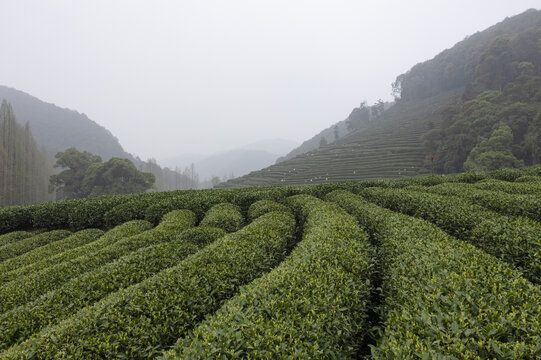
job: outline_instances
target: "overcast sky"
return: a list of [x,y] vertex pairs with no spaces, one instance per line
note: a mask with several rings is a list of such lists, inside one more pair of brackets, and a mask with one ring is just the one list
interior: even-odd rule
[[194,0],[190,1],[156,0],[139,1],[129,0],[0,0],[0,83],[26,92],[48,102],[84,113],[117,136],[125,150],[143,158],[162,158],[187,153],[207,153],[230,149],[262,139],[279,138],[303,141],[335,122],[343,119],[363,100],[373,103],[379,98],[390,100],[391,84],[396,76],[472,34],[529,8],[541,8],[539,0],[366,1],[316,0]]

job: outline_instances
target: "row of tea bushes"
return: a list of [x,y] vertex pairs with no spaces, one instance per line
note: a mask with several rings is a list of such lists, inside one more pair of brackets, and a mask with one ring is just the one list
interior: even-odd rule
[[416,358],[443,359],[534,359],[541,353],[541,288],[522,278],[518,272],[496,258],[468,244],[450,236],[428,222],[382,209],[351,193],[339,192],[328,196],[330,200],[340,204],[363,223],[378,224],[379,241],[383,256],[383,287],[384,303],[380,311],[382,322],[380,329],[381,336],[372,350],[372,359],[411,359]]
[[25,231],[15,231],[1,235],[0,236],[0,248],[4,246],[32,236],[33,234],[29,232]]
[[422,218],[435,224],[450,234],[459,238],[465,240],[512,265],[524,272],[524,276],[535,283],[541,282],[541,240],[539,236],[541,232],[541,224],[528,218],[518,217],[510,217],[491,212],[480,206],[471,204],[467,200],[455,197],[397,189],[389,190],[390,189],[369,188],[361,192],[362,196],[375,203],[389,209]]
[[35,299],[45,293],[60,286],[70,279],[83,273],[104,265],[138,249],[170,240],[183,230],[195,225],[195,215],[188,210],[179,210],[166,215],[160,224],[155,228],[139,234],[119,240],[110,245],[95,252],[85,254],[74,259],[60,263],[9,282],[0,287],[0,312],[6,311]]
[[[178,341],[174,348],[165,354],[166,359],[244,358],[261,359],[300,358],[312,359],[331,358],[354,358],[366,330],[366,309],[372,285],[370,281],[373,266],[372,251],[367,234],[362,231],[351,216],[335,206],[307,195],[297,195],[288,200],[304,224],[303,238],[288,257],[275,269],[241,289],[240,293],[229,301],[185,338]],[[265,201],[250,207],[252,215],[264,208],[283,208]]]
[[243,226],[244,222],[244,218],[239,207],[236,205],[229,203],[219,203],[209,209],[200,223],[201,226],[215,227],[220,228],[228,232],[234,232],[240,230]]
[[73,260],[81,256],[90,254],[113,244],[122,239],[142,232],[151,229],[152,225],[145,221],[137,220],[115,227],[96,240],[86,244],[63,252],[53,256],[37,260],[33,263],[16,269],[11,271],[0,274],[0,279],[2,279],[2,283],[15,280],[39,271],[64,262]]
[[488,181],[484,181],[474,184],[474,187],[482,190],[499,191],[511,194],[524,194],[537,195],[541,194],[541,183],[523,183],[509,182],[497,180],[492,180]]
[[71,235],[71,231],[61,230],[60,230],[38,234],[31,237],[27,237],[10,243],[0,247],[0,264],[5,261],[21,255],[27,252],[48,244],[53,243]]
[[[13,279],[7,276],[10,272],[26,266],[31,265],[45,258],[51,257],[58,254],[94,241],[104,234],[103,230],[95,229],[86,229],[73,234],[62,230],[55,230],[51,232],[41,234],[34,237],[42,237],[49,233],[49,238],[59,237],[59,239],[53,241],[17,256],[0,263],[0,284]],[[18,244],[22,244],[24,242],[20,241]],[[26,238],[29,240],[33,238]]]
[[452,184],[446,184],[428,187],[411,187],[406,189],[424,192],[428,192],[442,195],[455,196],[467,199],[473,203],[480,205],[488,209],[505,215],[516,216],[521,216],[528,217],[537,221],[541,221],[541,192],[535,195],[513,194],[497,191],[481,190],[469,184],[463,184],[456,183]]
[[34,358],[39,359],[49,359],[57,357],[69,357],[81,359],[110,358],[124,358],[137,359],[154,357],[192,327],[207,314],[214,312],[225,301],[234,295],[240,286],[251,281],[268,271],[284,258],[286,249],[293,239],[295,228],[294,218],[283,213],[268,213],[237,232],[229,234],[204,248],[173,267],[169,268],[142,282],[114,293],[91,306],[83,309],[73,316],[25,341],[10,348],[0,356],[4,359]]
[[0,350],[5,349],[39,331],[44,327],[57,323],[85,307],[91,305],[111,293],[139,282],[166,268],[176,265],[189,255],[194,253],[204,246],[225,235],[225,231],[217,228],[198,227],[185,230],[170,241],[142,248],[94,270],[72,279],[60,287],[48,292],[36,300],[0,315]]
[[247,214],[248,220],[252,221],[265,214],[269,212],[277,211],[278,212],[283,212],[291,214],[291,209],[285,205],[272,200],[258,200],[250,205]]

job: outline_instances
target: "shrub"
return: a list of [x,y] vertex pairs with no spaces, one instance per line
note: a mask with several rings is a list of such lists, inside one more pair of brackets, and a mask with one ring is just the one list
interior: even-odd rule
[[10,232],[18,230],[26,230],[32,228],[32,206],[13,206],[11,207],[6,207],[0,208],[0,234],[4,234]]
[[[96,229],[86,229],[73,234],[67,233],[61,230],[54,231],[46,234],[51,234],[46,238],[50,239],[55,233],[60,239],[53,241],[29,251],[19,256],[11,258],[1,263],[0,264],[0,283],[4,283],[7,279],[12,280],[14,279],[12,278],[4,276],[9,274],[8,272],[30,265],[44,259],[74,248],[78,247],[93,241],[103,235],[103,231]],[[42,236],[36,235],[37,239]]]
[[242,228],[244,221],[242,214],[239,207],[230,203],[221,203],[215,205],[207,211],[206,216],[201,220],[200,226],[218,227],[228,232],[234,232]]
[[206,320],[187,337],[179,340],[173,349],[166,354],[165,358],[199,359],[206,358],[353,358],[366,330],[366,312],[371,286],[372,252],[366,233],[361,231],[353,218],[337,207],[317,199],[302,196],[289,199],[290,203],[306,215],[303,239],[288,257],[274,270],[241,289],[240,293],[225,304],[211,317]]
[[18,256],[44,245],[60,240],[70,235],[71,232],[64,230],[59,230],[39,234],[34,236],[25,238],[18,241],[10,243],[0,247],[0,262],[4,261],[11,258]]
[[378,231],[383,257],[383,290],[384,300],[380,312],[383,323],[374,331],[382,334],[372,349],[372,359],[382,359],[435,358],[440,359],[494,359],[498,358],[533,359],[539,352],[541,308],[541,289],[521,277],[519,273],[494,257],[466,243],[451,237],[427,222],[375,207],[356,195],[341,192],[329,198],[344,207],[362,223],[379,223]]
[[138,283],[166,268],[176,265],[189,255],[194,253],[204,246],[225,235],[224,230],[213,228],[191,228],[183,231],[172,240],[141,248],[118,259],[72,279],[62,286],[51,291],[31,302],[0,315],[0,349],[4,349],[26,338],[46,326],[57,323],[81,309],[94,303],[109,294],[131,285]]
[[7,233],[3,235],[0,235],[0,247],[4,246],[32,236],[32,233],[25,231],[12,231],[14,232]]
[[258,277],[278,263],[285,255],[284,250],[293,237],[295,226],[294,219],[283,213],[268,213],[241,230],[221,238],[178,264],[138,284],[119,291],[88,307],[62,322],[45,330],[24,342],[8,349],[2,356],[6,359],[27,357],[33,354],[40,358],[49,359],[57,356],[68,357],[116,358],[123,357],[134,359],[154,357],[206,315],[213,312],[237,291],[238,287]]
[[255,202],[249,207],[248,212],[248,218],[250,222],[261,216],[269,212],[275,211],[279,211],[289,213],[291,213],[291,209],[284,205],[274,201],[270,200],[260,200]]

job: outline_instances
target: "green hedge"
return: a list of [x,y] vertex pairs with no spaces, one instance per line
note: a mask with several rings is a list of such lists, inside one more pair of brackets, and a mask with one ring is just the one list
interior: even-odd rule
[[229,203],[221,203],[215,205],[209,209],[200,223],[200,226],[205,226],[221,228],[227,232],[233,232],[237,231],[242,228],[244,221],[240,208],[236,205]]
[[27,230],[32,228],[32,222],[33,218],[31,208],[32,210],[32,206],[12,206],[10,207],[6,207],[0,208],[0,234],[3,234],[19,230]]
[[75,278],[35,300],[5,313],[0,316],[0,349],[5,349],[46,327],[59,322],[82,308],[90,305],[111,293],[141,281],[166,268],[176,265],[189,255],[194,253],[204,246],[225,235],[224,230],[213,228],[192,228],[183,231],[171,241],[142,248],[124,256],[115,261]]
[[261,216],[269,212],[276,211],[282,212],[291,213],[291,209],[284,205],[275,201],[269,200],[260,200],[251,204],[248,210],[248,218],[250,222]]
[[121,196],[104,196],[96,198],[79,200],[76,205],[72,207],[68,219],[69,227],[75,230],[97,227],[101,228],[106,226],[104,216],[108,210],[123,203],[133,195],[125,195]]
[[19,256],[11,258],[1,263],[0,264],[0,283],[4,283],[6,279],[5,275],[9,272],[35,263],[45,258],[50,257],[73,248],[79,247],[95,240],[104,234],[103,230],[93,229],[86,229],[73,234],[67,234],[68,236],[44,245],[27,252]]
[[5,284],[0,289],[0,312],[6,311],[30,301],[47,292],[60,286],[70,279],[83,273],[94,269],[107,263],[115,260],[131,252],[144,247],[168,241],[185,229],[194,225],[196,216],[188,210],[178,210],[166,215],[160,224],[154,229],[117,241],[111,245],[93,253],[83,255],[75,259],[58,264],[33,273]]
[[240,293],[229,301],[185,338],[180,340],[166,355],[166,359],[180,358],[185,359],[228,358],[275,359],[298,358],[314,359],[329,358],[353,358],[356,354],[366,331],[366,310],[371,287],[370,280],[372,268],[372,250],[367,236],[358,226],[352,217],[335,206],[305,195],[298,195],[288,200],[300,216],[304,216],[304,235],[302,240],[285,260],[274,270],[241,289]]
[[0,247],[13,243],[18,241],[32,236],[33,234],[29,232],[25,231],[12,231],[14,232],[7,233],[3,235],[0,235]]
[[525,277],[536,283],[541,282],[541,224],[528,218],[518,217],[510,217],[491,212],[480,206],[474,205],[463,199],[456,197],[402,190],[379,189],[371,188],[363,191],[362,195],[371,201],[393,210],[425,219],[432,222],[450,234],[467,241],[489,253],[513,265],[523,272]]
[[537,183],[514,183],[498,180],[490,180],[477,183],[474,186],[479,189],[505,192],[511,194],[528,194],[537,195],[541,194],[541,184]]
[[104,215],[104,220],[107,227],[112,227],[131,220],[141,219],[145,219],[145,215],[147,208],[165,198],[170,196],[169,192],[161,192],[159,193],[145,193],[133,195],[126,201],[108,210]]
[[292,217],[282,213],[268,213],[236,233],[229,234],[204,248],[178,264],[140,283],[110,295],[94,305],[83,309],[75,315],[23,342],[8,349],[1,357],[5,359],[23,358],[32,356],[38,359],[50,359],[56,357],[89,358],[150,358],[159,354],[206,315],[215,311],[222,303],[235,294],[239,286],[249,282],[275,266],[285,255],[285,249],[292,240],[296,224]]
[[541,193],[536,195],[508,194],[504,192],[496,191],[482,190],[468,184],[444,184],[430,187],[419,187],[411,189],[424,192],[428,192],[443,195],[458,196],[488,209],[505,215],[518,216],[523,216],[531,218],[537,221],[541,221]]
[[541,288],[522,278],[518,272],[499,260],[470,245],[448,235],[433,225],[422,220],[380,209],[353,194],[342,192],[330,195],[329,199],[338,203],[359,219],[361,223],[380,223],[379,238],[383,256],[383,288],[384,302],[380,312],[383,323],[376,332],[382,334],[371,350],[373,359],[533,359],[541,353]]
[[53,242],[58,241],[70,235],[71,232],[64,230],[56,230],[58,231],[53,231],[39,234],[19,240],[19,241],[10,243],[0,247],[0,263],[7,260],[21,255],[27,252]]
[[52,202],[37,204],[32,207],[32,227],[38,229],[65,229],[69,228],[69,220],[70,214],[75,206],[81,202],[81,200],[77,200],[68,200],[57,202]]
[[39,260],[29,265],[5,273],[0,275],[2,282],[10,281],[22,278],[42,270],[59,264],[64,262],[73,260],[81,256],[91,254],[97,251],[113,244],[124,238],[140,233],[151,228],[151,224],[142,220],[136,220],[118,226],[104,234],[103,236],[96,240],[82,246],[71,249],[50,257]]

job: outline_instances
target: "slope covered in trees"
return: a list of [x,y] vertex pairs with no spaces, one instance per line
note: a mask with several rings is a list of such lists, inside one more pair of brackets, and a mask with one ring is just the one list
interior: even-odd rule
[[[406,73],[399,75],[392,85],[397,104],[383,112],[377,121],[365,122],[335,142],[312,139],[303,144],[313,143],[309,152],[295,150],[296,157],[219,185],[223,187],[331,182],[360,179],[408,176],[431,172],[444,173],[457,173],[466,169],[489,170],[501,167],[512,167],[539,164],[541,149],[541,11],[532,9],[503,21],[458,43],[432,59],[416,65]],[[349,117],[361,118],[360,108]]]
[[23,126],[17,122],[12,108],[6,101],[2,101],[0,108],[0,206],[20,204],[26,204],[45,201],[50,198],[47,189],[51,169],[45,152],[40,150],[34,139],[28,123]]

